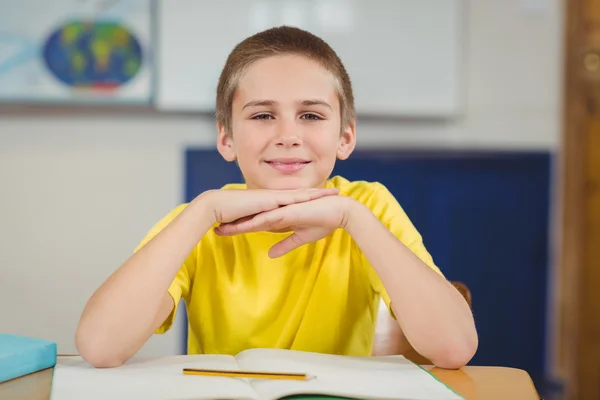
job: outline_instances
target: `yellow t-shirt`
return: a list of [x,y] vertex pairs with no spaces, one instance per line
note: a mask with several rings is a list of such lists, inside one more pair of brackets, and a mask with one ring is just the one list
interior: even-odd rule
[[[379,278],[349,234],[341,229],[314,243],[303,246],[279,258],[270,259],[267,252],[270,247],[290,234],[262,232],[243,234],[229,237],[217,236],[211,229],[201,240],[191,253],[171,284],[169,291],[176,305],[184,298],[188,314],[188,354],[206,353],[235,354],[245,349],[261,347],[280,348],[346,355],[370,355],[379,305],[381,297],[389,308],[390,300]],[[366,205],[391,232],[429,266],[441,274],[422,242],[420,235],[392,194],[381,183],[360,181],[351,182],[337,175],[327,182],[327,187],[338,187],[341,195],[349,196]],[[138,247],[138,250],[177,216],[187,206],[183,203],[154,226]],[[172,326],[177,307],[155,333],[164,333]],[[223,188],[246,188],[241,184],[231,184]]]

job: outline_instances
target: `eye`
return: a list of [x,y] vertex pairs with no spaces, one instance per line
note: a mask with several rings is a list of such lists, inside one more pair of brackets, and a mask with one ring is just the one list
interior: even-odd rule
[[318,120],[322,120],[323,118],[316,114],[310,113],[309,113],[302,115],[302,117],[301,118],[309,120],[313,120],[317,121]]
[[272,119],[273,117],[271,115],[267,114],[259,114],[254,116],[250,119],[259,120],[263,120]]

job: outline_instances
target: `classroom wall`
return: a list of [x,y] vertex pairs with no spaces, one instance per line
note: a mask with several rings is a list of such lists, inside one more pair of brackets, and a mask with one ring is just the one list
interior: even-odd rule
[[[80,110],[69,114],[55,112],[36,114],[21,113],[0,115],[0,331],[43,337],[57,341],[60,352],[75,352],[73,337],[78,319],[86,300],[97,286],[127,257],[152,224],[183,199],[183,151],[188,146],[213,146],[215,134],[214,123],[209,117],[148,115],[93,115]],[[510,1],[479,0],[468,2],[465,115],[455,121],[383,121],[369,119],[358,121],[359,147],[503,149],[509,151],[528,149],[556,150],[558,141],[560,97],[561,13],[558,0]],[[141,352],[148,355],[170,354],[181,350],[178,331],[162,336],[154,336]]]

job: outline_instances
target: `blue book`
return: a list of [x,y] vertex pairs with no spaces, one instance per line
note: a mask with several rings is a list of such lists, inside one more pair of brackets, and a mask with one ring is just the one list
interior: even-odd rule
[[45,369],[56,366],[57,356],[57,348],[56,343],[41,339],[5,334],[0,334],[0,383]]

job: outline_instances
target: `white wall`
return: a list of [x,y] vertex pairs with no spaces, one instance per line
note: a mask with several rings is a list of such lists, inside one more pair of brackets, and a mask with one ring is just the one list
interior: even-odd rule
[[[92,116],[79,113],[72,116],[55,115],[0,114],[0,331],[48,338],[58,343],[60,352],[75,352],[73,334],[84,303],[98,285],[126,258],[153,223],[181,201],[183,196],[183,151],[187,145],[213,146],[215,132],[214,123],[206,117],[156,116]],[[556,149],[559,129],[562,18],[558,0],[471,0],[469,4],[467,47],[467,59],[465,63],[467,112],[460,120],[451,122],[387,121],[359,121],[359,146],[364,147],[382,146],[456,148]],[[154,337],[141,352],[147,354],[169,354],[179,350],[178,331],[164,336]]]

